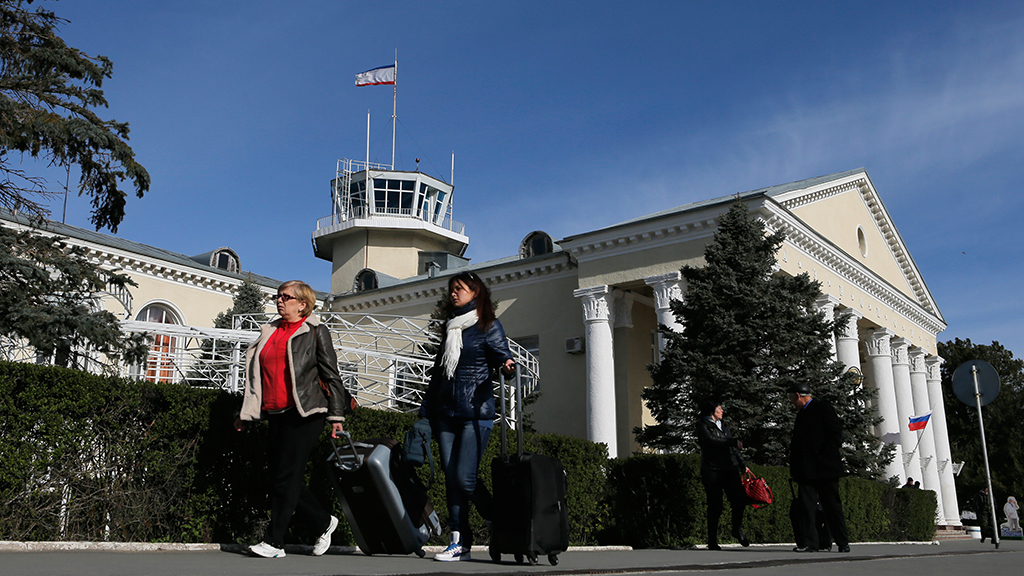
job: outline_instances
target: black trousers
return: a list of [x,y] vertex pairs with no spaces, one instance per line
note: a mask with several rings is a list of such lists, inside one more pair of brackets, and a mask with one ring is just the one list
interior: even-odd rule
[[812,481],[800,481],[797,496],[799,504],[799,513],[793,522],[800,526],[794,526],[794,532],[803,535],[804,542],[797,542],[797,546],[808,547],[816,550],[821,547],[815,522],[819,500],[824,512],[826,524],[838,548],[849,546],[849,535],[846,524],[839,491],[839,479],[825,479]]
[[720,470],[702,469],[701,477],[707,500],[707,520],[708,544],[718,544],[718,529],[720,518],[724,508],[723,501],[723,491],[731,504],[732,518],[732,534],[737,537],[742,531],[743,514],[749,502],[741,482],[738,469]]
[[269,442],[267,450],[268,471],[271,481],[271,518],[264,537],[265,542],[279,548],[283,547],[286,533],[293,516],[299,521],[314,529],[314,533],[325,532],[330,522],[330,516],[312,494],[305,482],[305,469],[312,451],[323,430],[326,418],[323,413],[302,418],[295,408],[282,413],[268,415],[269,431]]

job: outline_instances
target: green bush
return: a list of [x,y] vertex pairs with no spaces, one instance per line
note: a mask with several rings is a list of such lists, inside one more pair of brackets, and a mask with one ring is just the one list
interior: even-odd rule
[[[98,376],[73,370],[0,361],[0,483],[0,540],[51,540],[229,542],[259,542],[267,522],[269,505],[265,453],[267,426],[257,422],[239,434],[232,425],[241,397],[227,392]],[[607,453],[602,445],[555,435],[527,434],[525,448],[561,459],[567,468],[572,543],[592,543],[607,517],[605,502],[596,497],[604,492]],[[416,419],[413,415],[360,408],[344,424],[356,440],[386,437],[401,439]],[[341,510],[323,469],[331,448],[327,427],[306,472],[313,493],[341,518]],[[446,519],[444,478],[435,441],[433,448],[436,472],[429,492],[441,519]],[[481,465],[481,480],[490,487],[490,461],[499,454],[500,433],[495,429]],[[334,544],[355,544],[350,530],[343,521]],[[481,544],[487,542],[482,519],[474,511],[473,524]],[[294,530],[288,541],[308,542],[315,536]],[[428,466],[417,471],[425,481],[431,481]],[[445,543],[443,535],[433,542]]]
[[[268,517],[268,485],[265,460],[266,426],[259,422],[240,434],[232,425],[241,397],[226,392],[105,377],[59,368],[0,361],[0,531],[0,540],[49,540],[229,542],[250,543],[261,539]],[[604,445],[559,435],[526,433],[525,449],[558,458],[566,468],[569,486],[570,541],[574,544],[628,544],[638,547],[683,547],[706,542],[706,501],[699,477],[699,456],[641,455],[609,462]],[[852,541],[927,540],[934,535],[935,495],[932,491],[895,489],[877,482],[847,478],[839,484]],[[788,469],[751,466],[775,490],[775,504],[745,513],[745,531],[755,542],[792,542]],[[402,438],[415,421],[414,415],[359,408],[344,424],[356,440],[384,437]],[[331,445],[326,429],[306,472],[312,491],[339,516],[343,516],[323,470]],[[433,448],[436,471],[429,491],[441,520],[447,519],[444,479],[435,442]],[[480,471],[481,482],[491,487],[490,463],[500,452],[500,429],[493,430]],[[479,544],[487,543],[483,521],[475,512],[471,519]],[[352,533],[344,522],[333,543],[353,545]],[[727,503],[718,540],[730,542]],[[314,535],[293,531],[289,542],[310,542]],[[432,480],[426,465],[417,471],[425,482]]]

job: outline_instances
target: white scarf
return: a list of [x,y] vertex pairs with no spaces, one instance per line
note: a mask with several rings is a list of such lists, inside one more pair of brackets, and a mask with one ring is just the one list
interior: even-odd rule
[[463,344],[462,334],[464,329],[475,325],[478,321],[478,315],[475,309],[453,318],[447,321],[445,347],[442,358],[442,364],[446,378],[451,378],[454,374],[459,361]]

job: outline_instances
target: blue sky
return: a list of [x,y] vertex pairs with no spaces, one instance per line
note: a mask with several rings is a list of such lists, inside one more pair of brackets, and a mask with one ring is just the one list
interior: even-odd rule
[[[467,255],[477,262],[513,254],[524,236],[537,228],[559,238],[690,202],[860,167],[867,170],[950,326],[939,339],[998,340],[1019,355],[1024,353],[1023,224],[1024,141],[1024,4],[1017,2],[731,2],[512,2],[180,1],[64,0],[47,6],[71,21],[61,29],[70,45],[114,60],[114,77],[103,86],[111,105],[105,116],[131,123],[131,144],[154,181],[145,199],[130,199],[119,236],[191,255],[228,245],[239,253],[243,268],[280,279],[303,278],[319,289],[329,289],[330,264],[313,258],[309,238],[317,219],[330,213],[329,186],[338,158],[364,158],[367,110],[371,113],[372,160],[390,162],[391,87],[353,87],[354,74],[399,59],[397,168],[410,170],[419,156],[421,170],[447,179],[455,152],[455,219],[466,223],[471,242]],[[71,199],[66,222],[88,227],[87,200]]]

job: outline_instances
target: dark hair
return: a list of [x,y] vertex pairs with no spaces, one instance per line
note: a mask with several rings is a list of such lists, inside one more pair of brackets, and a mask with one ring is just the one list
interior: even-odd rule
[[716,399],[710,398],[707,398],[698,400],[698,406],[699,416],[706,417],[713,415],[717,407],[720,406],[720,402]]
[[455,309],[454,304],[450,298],[451,291],[456,281],[460,281],[477,295],[474,299],[475,309],[478,315],[478,321],[477,326],[482,330],[488,329],[495,319],[496,315],[491,298],[490,290],[478,275],[469,271],[465,271],[452,276],[448,282],[448,297],[445,302],[445,312],[448,317],[453,316]]

